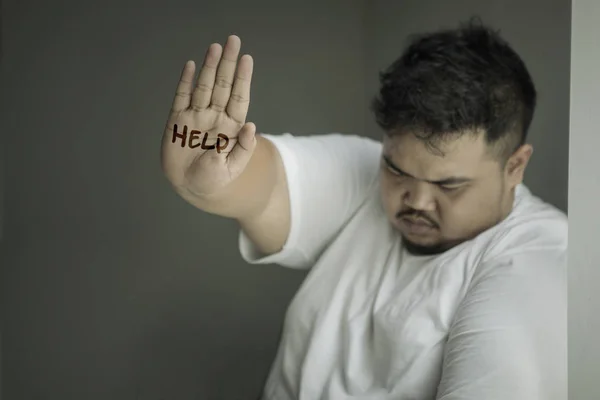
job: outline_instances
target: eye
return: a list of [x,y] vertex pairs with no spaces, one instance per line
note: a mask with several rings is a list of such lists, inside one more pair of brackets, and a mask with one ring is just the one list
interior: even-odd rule
[[451,187],[440,185],[438,186],[445,192],[450,192],[455,191],[461,188],[459,187],[461,186],[455,187]]
[[387,170],[393,174],[397,176],[405,176],[405,174],[396,170],[392,168],[388,165],[386,165]]

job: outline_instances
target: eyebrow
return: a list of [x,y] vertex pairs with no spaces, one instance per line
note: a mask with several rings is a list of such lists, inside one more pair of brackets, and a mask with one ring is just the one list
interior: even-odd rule
[[[435,181],[425,180],[424,181],[432,184],[441,185],[454,185],[473,181],[473,178],[461,177],[451,177],[444,179]],[[415,178],[415,177],[407,173],[394,164],[387,156],[383,155],[383,159],[388,166],[390,168],[396,172],[400,174],[405,175],[409,177]]]

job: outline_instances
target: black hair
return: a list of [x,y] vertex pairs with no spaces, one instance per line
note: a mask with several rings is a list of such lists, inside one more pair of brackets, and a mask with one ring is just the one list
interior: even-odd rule
[[410,132],[427,143],[430,148],[443,139],[466,133],[477,135],[483,131],[491,153],[504,165],[506,161],[518,147],[525,143],[536,105],[536,91],[530,75],[523,61],[497,31],[485,26],[477,16],[455,29],[444,29],[432,33],[413,35],[403,54],[386,70],[380,73],[381,90],[378,97],[372,101],[371,109],[375,114],[377,123],[389,137]]

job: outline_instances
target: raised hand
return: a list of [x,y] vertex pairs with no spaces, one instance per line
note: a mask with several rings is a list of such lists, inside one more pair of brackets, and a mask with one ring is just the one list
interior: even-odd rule
[[241,41],[239,37],[230,35],[224,48],[218,43],[211,44],[208,49],[198,79],[194,83],[195,71],[195,61],[188,61],[184,66],[164,132],[161,147],[161,163],[164,174],[178,192],[194,196],[209,196],[217,194],[238,177],[246,167],[256,145],[256,126],[252,123],[245,123],[249,106],[253,61],[251,55],[243,55],[238,63]]

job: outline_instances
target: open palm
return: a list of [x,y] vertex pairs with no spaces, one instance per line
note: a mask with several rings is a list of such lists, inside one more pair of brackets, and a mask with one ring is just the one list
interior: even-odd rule
[[228,39],[224,49],[217,43],[211,44],[207,50],[203,66],[194,86],[195,66],[194,61],[188,61],[184,66],[164,132],[161,147],[161,162],[164,173],[174,187],[179,190],[184,190],[194,195],[203,196],[214,194],[229,184],[239,176],[246,166],[256,145],[254,124],[245,122],[249,106],[253,61],[252,57],[248,55],[242,56],[238,64],[238,57],[241,46],[240,38],[232,34]]

